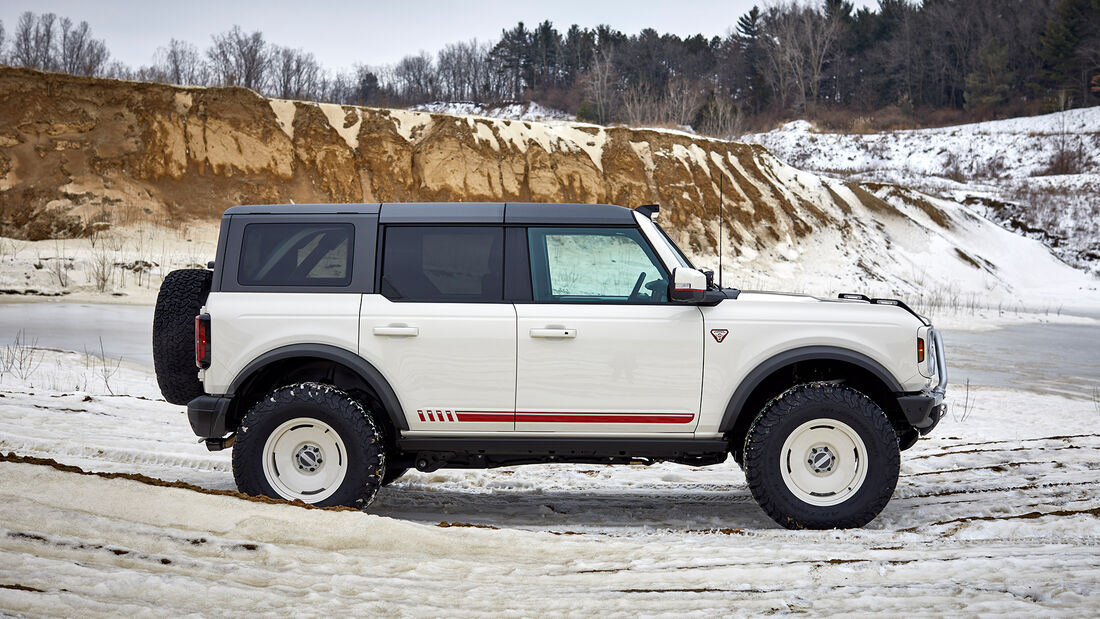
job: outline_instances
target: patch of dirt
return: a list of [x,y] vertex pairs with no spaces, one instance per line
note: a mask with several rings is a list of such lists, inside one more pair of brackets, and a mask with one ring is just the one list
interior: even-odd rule
[[460,527],[461,528],[475,528],[495,530],[499,530],[499,527],[490,525],[459,522],[452,522],[442,521],[435,526],[442,528]]
[[234,491],[209,489],[178,481],[169,482],[134,473],[121,473],[89,472],[75,466],[61,464],[52,459],[48,459],[17,455],[13,451],[0,455],[0,462],[8,462],[44,466],[48,466],[60,471],[82,475],[99,477],[107,479],[124,479],[154,486],[183,489],[205,494],[230,497],[259,503],[288,505],[301,508],[331,511],[360,511],[353,508],[344,506],[335,506],[323,507],[307,504],[299,500],[291,501],[281,500],[263,496],[253,496]]

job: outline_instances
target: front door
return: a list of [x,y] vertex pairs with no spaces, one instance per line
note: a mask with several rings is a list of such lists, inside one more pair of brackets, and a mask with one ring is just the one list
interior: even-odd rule
[[614,435],[692,432],[698,422],[702,373],[703,321],[698,307],[671,303],[667,299],[669,277],[650,245],[636,228],[532,227],[528,231],[533,303],[517,304],[517,354],[516,431]]

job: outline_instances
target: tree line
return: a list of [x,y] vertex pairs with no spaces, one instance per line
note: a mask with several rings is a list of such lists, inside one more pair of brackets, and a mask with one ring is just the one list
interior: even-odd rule
[[447,43],[438,53],[410,55],[389,66],[358,64],[348,71],[327,71],[309,51],[270,43],[259,30],[250,32],[238,26],[213,36],[205,49],[175,38],[157,50],[151,65],[132,68],[111,59],[105,41],[93,38],[89,24],[47,14],[23,13],[8,41],[0,22],[0,63],[68,73],[190,85],[239,85],[273,97],[364,105],[405,106],[438,101],[467,101],[490,104],[527,99],[574,114],[583,121],[640,125],[692,126],[706,134],[732,138],[759,118],[814,117],[842,111],[854,116],[884,110],[903,118],[923,110],[954,110],[983,116],[1099,104],[1100,88],[1089,87],[1100,71],[1100,0],[879,0],[877,7],[855,9],[849,0],[827,0],[814,4],[789,2],[751,8],[722,37],[679,36],[646,29],[631,36],[604,24],[590,29],[572,25],[562,33],[547,20],[531,28],[521,22],[494,40]]

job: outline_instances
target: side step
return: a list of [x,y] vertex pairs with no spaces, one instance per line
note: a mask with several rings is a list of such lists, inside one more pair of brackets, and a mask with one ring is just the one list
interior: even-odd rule
[[635,461],[671,461],[702,466],[724,462],[729,452],[728,442],[723,439],[624,439],[588,438],[444,437],[410,437],[400,439],[399,447],[405,457],[412,457],[412,464],[421,471],[432,471],[442,468],[487,468],[512,465],[557,462],[623,464]]

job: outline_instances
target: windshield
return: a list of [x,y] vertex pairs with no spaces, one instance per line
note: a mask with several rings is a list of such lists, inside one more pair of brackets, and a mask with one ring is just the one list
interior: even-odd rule
[[659,224],[653,222],[661,237],[665,242],[673,251],[680,263],[680,266],[691,268],[695,268],[694,266],[686,256],[672,240]]

